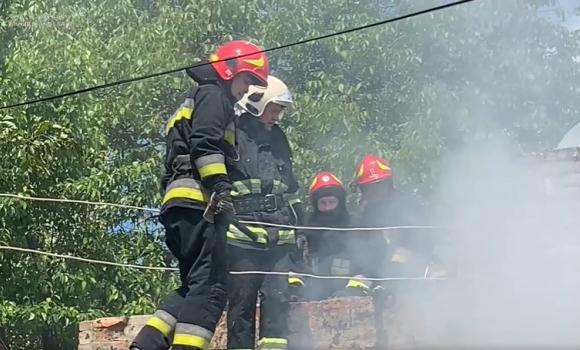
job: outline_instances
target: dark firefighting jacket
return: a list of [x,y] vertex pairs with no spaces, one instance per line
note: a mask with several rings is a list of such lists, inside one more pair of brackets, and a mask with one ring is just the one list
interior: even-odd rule
[[[435,238],[430,232],[419,229],[396,229],[381,231],[366,231],[368,238],[367,245],[375,247],[368,255],[368,264],[374,266],[377,274],[381,277],[421,277],[427,265],[422,265],[422,270],[418,272],[416,264],[409,264],[412,257],[419,257],[428,259],[435,246]],[[427,219],[424,208],[415,197],[392,189],[385,199],[379,203],[367,203],[358,225],[360,227],[385,227],[418,226],[427,225]]]
[[236,100],[232,95],[229,88],[229,84],[218,79],[216,74],[209,65],[194,67],[188,73],[199,85],[187,93],[184,101],[168,121],[165,129],[166,151],[164,164],[165,172],[162,179],[161,190],[163,197],[161,213],[174,206],[204,210],[209,197],[210,192],[220,192],[231,188],[228,178],[226,167],[228,161],[235,158],[235,120],[234,105]]
[[[307,243],[307,256],[309,269],[308,273],[316,275],[325,276],[351,277],[356,276],[361,278],[371,272],[365,270],[366,251],[358,250],[362,242],[357,242],[364,238],[353,231],[313,230],[305,230],[298,233],[305,236]],[[341,292],[346,288],[358,286],[358,279],[327,279],[308,278],[303,295],[305,300],[316,301],[327,299]],[[347,228],[352,226],[352,221],[348,212],[344,210],[332,215],[320,213],[314,213],[307,221],[306,227],[314,227]]]
[[[231,165],[229,174],[232,185],[232,197],[237,217],[241,220],[246,221],[263,222],[286,225],[298,225],[302,223],[303,210],[298,194],[299,185],[294,176],[292,166],[292,152],[284,132],[276,125],[269,132],[259,119],[248,113],[243,113],[237,121],[236,143],[239,156]],[[272,245],[296,244],[295,229],[271,227],[246,223],[246,227],[257,235],[258,241],[253,241],[246,235],[238,230],[235,226],[231,225],[227,234],[229,243],[244,247],[262,249],[266,248],[267,241]]]

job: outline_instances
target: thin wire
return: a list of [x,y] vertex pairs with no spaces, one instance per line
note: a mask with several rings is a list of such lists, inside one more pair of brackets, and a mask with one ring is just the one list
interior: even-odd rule
[[[438,229],[444,227],[438,226],[401,226],[379,227],[344,228],[328,227],[320,227],[298,226],[280,224],[254,221],[248,221],[240,220],[240,223],[250,225],[258,225],[272,227],[300,230],[315,230],[338,231],[382,231],[389,230],[412,229]],[[28,200],[39,201],[69,203],[83,204],[99,206],[110,206],[145,211],[159,213],[158,209],[142,207],[113,203],[101,202],[97,202],[81,200],[64,199],[41,197],[34,197],[5,193],[0,193],[0,197],[5,197]]]
[[[8,246],[0,245],[0,250],[9,250],[49,256],[56,258],[76,260],[89,263],[96,264],[120,267],[141,269],[145,270],[176,271],[180,270],[176,268],[159,267],[120,263],[79,257],[71,255],[65,255],[37,250]],[[265,271],[236,271],[229,274],[240,275],[273,275],[296,276],[308,277],[318,279],[353,279],[357,278],[372,281],[414,280],[447,280],[444,278],[426,278],[422,277],[418,278],[411,277],[389,278],[375,278],[340,276],[332,276],[316,275],[304,273]]]
[[[261,53],[271,52],[333,37],[367,29],[399,21],[421,15],[472,2],[476,0],[461,0],[415,12],[386,20],[375,22],[370,24],[311,38],[306,39],[291,43],[239,56],[237,57],[244,57]],[[170,74],[200,66],[210,65],[209,61],[188,66],[176,68],[169,70],[133,78],[124,79],[113,82],[51,96],[0,107],[0,110],[38,103],[89,92],[152,78]],[[222,62],[232,58],[230,57],[213,62]]]

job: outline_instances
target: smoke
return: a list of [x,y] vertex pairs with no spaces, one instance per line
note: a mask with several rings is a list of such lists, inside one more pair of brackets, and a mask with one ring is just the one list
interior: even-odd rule
[[[439,334],[425,341],[432,345],[472,347],[492,346],[497,347],[549,347],[580,345],[580,336],[577,331],[580,321],[580,300],[578,296],[579,276],[574,270],[580,262],[579,256],[567,253],[564,245],[578,242],[577,234],[580,217],[572,208],[580,203],[559,190],[575,165],[569,162],[549,162],[538,157],[518,157],[518,148],[504,139],[496,139],[480,145],[470,145],[444,159],[446,171],[436,192],[437,217],[442,225],[449,227],[450,244],[456,260],[454,266],[460,266],[459,273],[448,282],[436,285],[417,294],[419,301],[409,306],[421,312],[427,321],[425,329],[439,328]],[[544,179],[550,177],[556,191],[548,196]]]

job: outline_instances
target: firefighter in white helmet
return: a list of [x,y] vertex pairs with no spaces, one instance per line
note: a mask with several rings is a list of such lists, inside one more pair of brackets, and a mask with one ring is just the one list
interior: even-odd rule
[[[236,131],[236,142],[239,158],[233,164],[229,173],[233,189],[231,193],[236,214],[240,220],[288,225],[301,225],[303,214],[302,205],[298,197],[298,183],[293,175],[292,162],[292,153],[285,134],[278,124],[284,112],[293,106],[292,97],[286,85],[279,79],[269,75],[267,88],[251,86],[248,92],[238,103],[239,115]],[[227,322],[228,328],[228,349],[254,349],[256,304],[260,294],[260,337],[258,348],[263,349],[285,349],[287,344],[290,286],[288,277],[284,275],[230,274],[229,284]],[[228,231],[228,252],[230,271],[268,271],[289,272],[297,259],[298,254],[294,230],[260,225],[245,225],[254,234],[251,239],[231,225]],[[295,283],[302,282],[296,278]]]

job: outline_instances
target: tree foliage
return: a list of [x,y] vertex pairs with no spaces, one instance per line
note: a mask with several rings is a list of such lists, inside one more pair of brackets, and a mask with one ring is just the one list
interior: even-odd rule
[[[486,139],[498,134],[508,134],[527,151],[553,146],[571,125],[577,122],[578,35],[555,25],[538,14],[539,2],[489,0],[269,53],[274,74],[286,82],[296,97],[297,108],[282,121],[293,147],[295,167],[304,186],[317,171],[332,170],[347,183],[352,181],[355,163],[367,152],[390,158],[396,169],[400,185],[427,196],[440,171],[434,164],[442,155],[476,138]],[[217,43],[241,37],[272,47],[373,22],[407,12],[436,5],[433,1],[263,0],[106,0],[80,3],[72,0],[10,0],[0,4],[0,99],[4,105],[189,65],[208,56]],[[178,73],[30,106],[0,111],[0,192],[38,197],[70,198],[155,208],[159,207],[158,185],[163,144],[160,129],[193,82]],[[170,273],[99,265],[2,249],[0,253],[0,324],[6,327],[16,349],[73,350],[76,346],[76,326],[79,321],[109,315],[151,313],[160,296],[177,283]],[[0,198],[0,244],[116,262],[160,266],[164,264],[159,228],[151,212],[113,207]]]

